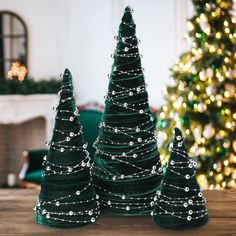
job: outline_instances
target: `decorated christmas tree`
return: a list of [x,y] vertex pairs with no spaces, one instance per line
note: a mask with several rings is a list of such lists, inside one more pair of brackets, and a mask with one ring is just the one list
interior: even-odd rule
[[154,119],[151,114],[148,102],[148,98],[138,46],[139,42],[135,34],[135,30],[136,26],[133,20],[130,7],[126,7],[119,29],[118,36],[115,37],[117,41],[117,46],[114,55],[114,61],[111,72],[108,92],[106,98],[105,105],[105,111],[100,126],[99,136],[95,143],[96,150],[94,162],[95,162],[93,173],[96,190],[100,197],[101,206],[106,210],[114,214],[125,215],[144,215],[152,210],[151,200],[156,192],[162,176],[162,170],[157,149],[155,128],[154,127]]
[[60,99],[59,104],[56,109],[56,119],[51,142],[47,144],[50,146],[48,154],[44,159],[45,165],[45,172],[43,178],[39,199],[35,208],[35,212],[36,222],[40,224],[55,227],[66,227],[79,226],[93,222],[97,219],[99,212],[98,195],[95,195],[95,191],[92,185],[91,172],[92,167],[88,151],[86,149],[87,145],[84,141],[81,125],[79,121],[79,115],[73,95],[72,75],[67,68],[64,73],[60,93],[59,91]]
[[172,69],[172,84],[166,88],[164,92],[167,104],[163,106],[159,114],[158,129],[161,148],[160,153],[163,159],[168,158],[167,148],[170,141],[170,135],[171,131],[175,125],[182,128],[185,132],[186,138],[186,143],[189,150],[189,155],[195,159],[198,163],[197,170],[199,183],[205,188],[214,189],[219,189],[236,187],[236,134],[235,130],[236,124],[236,38],[236,27],[235,20],[230,12],[232,9],[233,0],[192,0],[195,10],[195,14],[188,22],[189,29],[187,38],[192,42],[191,46],[191,50],[183,54],[176,62]]
[[201,190],[196,179],[196,172],[194,168],[196,163],[189,158],[185,146],[182,134],[178,128],[174,128],[174,134],[175,132],[174,142],[170,146],[171,155],[165,170],[166,170],[161,185],[160,189],[154,199],[156,209],[151,214],[155,223],[163,227],[171,229],[183,229],[197,227],[206,224],[208,220],[208,213],[205,204],[205,199],[203,198]]

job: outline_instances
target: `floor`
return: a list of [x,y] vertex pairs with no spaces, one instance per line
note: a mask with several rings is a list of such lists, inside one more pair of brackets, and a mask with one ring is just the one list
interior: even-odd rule
[[33,235],[44,236],[70,235],[87,236],[129,236],[133,235],[138,236],[146,236],[153,235],[157,236],[170,235],[199,235],[203,235],[207,236],[212,235],[236,235],[236,190],[214,191],[204,191],[203,194],[207,199],[207,207],[209,211],[210,219],[208,224],[200,228],[182,231],[172,231],[161,228],[153,224],[150,216],[138,217],[119,217],[110,215],[106,213],[102,214],[97,222],[94,224],[79,228],[65,229],[59,229],[44,227],[35,223],[33,208],[38,196],[38,190],[14,189],[0,189],[0,234],[5,236],[10,235],[35,236]]

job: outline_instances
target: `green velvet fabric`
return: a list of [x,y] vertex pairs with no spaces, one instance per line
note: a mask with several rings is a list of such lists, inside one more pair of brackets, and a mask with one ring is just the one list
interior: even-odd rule
[[[90,159],[86,150],[84,139],[81,130],[81,124],[80,124],[73,94],[72,77],[70,71],[66,69],[63,76],[62,87],[60,93],[60,101],[56,113],[56,120],[51,141],[49,145],[50,147],[47,158],[45,162],[45,174],[42,181],[41,190],[35,212],[35,218],[37,223],[48,226],[55,227],[68,227],[81,226],[95,221],[99,214],[99,208],[94,189],[91,183],[91,166]],[[73,117],[72,121],[69,119]]]
[[94,143],[98,135],[99,129],[99,124],[101,120],[102,114],[101,112],[93,110],[81,110],[79,119],[81,124],[83,127],[84,138],[85,140],[88,144],[88,150],[90,154],[90,157],[93,158],[95,153],[95,149],[93,146]]
[[[171,148],[171,155],[161,185],[159,195],[156,196],[156,207],[152,214],[154,223],[168,229],[177,230],[192,228],[204,225],[208,222],[208,214],[205,205],[205,201],[203,197],[201,192],[200,187],[197,182],[195,174],[194,164],[188,157],[183,138],[181,131],[177,128],[175,128],[175,136],[173,144]],[[190,189],[187,192],[186,187]],[[188,202],[192,200],[192,204]],[[187,217],[191,217],[190,221]],[[186,178],[187,174],[190,177]]]
[[[117,45],[114,57],[114,63],[111,71],[108,95],[105,102],[105,110],[100,127],[99,136],[95,144],[97,149],[94,158],[95,167],[93,171],[94,181],[94,185],[98,194],[99,194],[102,208],[113,214],[129,216],[148,214],[152,209],[150,203],[152,198],[157,190],[162,176],[161,172],[159,155],[155,138],[153,133],[155,128],[153,121],[148,103],[148,95],[145,87],[145,83],[138,47],[138,40],[135,34],[136,27],[131,14],[131,9],[127,7],[124,13],[117,38]],[[126,176],[131,175],[146,169],[139,177],[121,177],[122,175]],[[157,174],[147,174],[151,170],[154,165],[160,172]],[[128,156],[122,157],[123,153],[129,153],[137,155],[137,159]],[[150,139],[150,142],[137,142],[138,138],[146,139]],[[115,132],[115,127],[119,130],[125,130],[125,132]],[[135,131],[136,127],[140,127],[140,131]],[[131,142],[134,142],[133,146],[127,145]],[[145,112],[143,114],[139,113],[141,109]],[[112,159],[113,154],[118,159]],[[128,57],[131,53],[135,55]],[[126,56],[120,56],[121,53]],[[124,103],[128,106],[123,106]]]
[[44,171],[43,169],[38,169],[40,170],[36,170],[28,173],[27,172],[24,178],[24,181],[32,183],[41,184],[42,180],[42,175]]

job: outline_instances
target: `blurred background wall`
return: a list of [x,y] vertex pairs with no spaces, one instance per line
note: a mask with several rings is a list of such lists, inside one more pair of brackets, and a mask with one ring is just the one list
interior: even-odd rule
[[134,9],[134,16],[137,26],[137,36],[141,39],[140,50],[143,55],[143,66],[145,69],[146,81],[148,85],[150,104],[155,107],[159,106],[163,103],[161,89],[167,83],[169,74],[169,69],[175,59],[186,47],[183,37],[186,30],[186,19],[191,13],[191,2],[187,0],[176,1],[170,0],[146,0],[145,2],[140,0],[85,0],[42,0],[38,1],[26,0],[1,0],[0,6],[0,10],[7,10],[15,13],[22,17],[28,28],[29,37],[28,54],[28,63],[29,75],[35,79],[48,78],[58,76],[63,72],[64,67],[70,68],[75,78],[76,93],[79,103],[85,103],[91,101],[95,101],[102,103],[108,84],[107,75],[110,71],[112,60],[110,56],[115,48],[116,40],[115,42],[114,37],[117,33],[121,17],[125,6],[130,4]]

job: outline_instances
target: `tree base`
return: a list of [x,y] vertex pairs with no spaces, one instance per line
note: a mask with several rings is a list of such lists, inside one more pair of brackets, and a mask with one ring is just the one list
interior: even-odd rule
[[90,224],[90,222],[86,223],[78,223],[64,222],[47,219],[41,215],[36,213],[35,218],[36,223],[37,223],[44,226],[48,227],[61,228],[65,228],[80,227]]
[[153,222],[157,225],[167,229],[174,230],[182,230],[194,228],[200,227],[208,223],[209,218],[207,217],[209,216],[206,216],[202,218],[197,220],[187,221],[180,220],[176,220],[176,217],[173,221],[171,218],[167,217],[153,217]]

